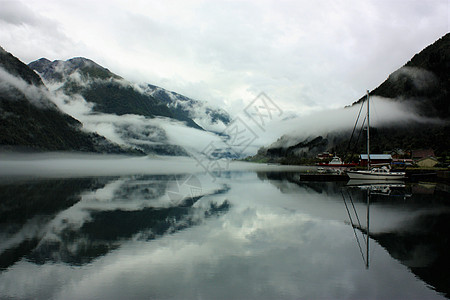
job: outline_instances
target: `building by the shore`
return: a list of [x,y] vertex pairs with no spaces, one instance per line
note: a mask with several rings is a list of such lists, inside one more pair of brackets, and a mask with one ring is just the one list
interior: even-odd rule
[[[370,163],[371,165],[382,164],[391,164],[392,162],[392,156],[389,154],[370,154]],[[367,166],[368,162],[368,155],[366,154],[360,154],[360,165],[363,166]]]

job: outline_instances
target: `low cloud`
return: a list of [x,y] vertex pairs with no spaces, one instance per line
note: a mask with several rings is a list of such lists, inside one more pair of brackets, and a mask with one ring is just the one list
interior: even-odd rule
[[218,141],[221,139],[216,135],[209,132],[189,127],[182,122],[168,118],[162,117],[151,118],[139,115],[129,114],[119,116],[114,114],[101,113],[95,112],[93,103],[87,102],[82,96],[78,95],[68,96],[61,91],[56,91],[52,99],[61,110],[82,122],[84,130],[91,132],[95,132],[118,144],[128,146],[142,148],[153,145],[179,145],[192,154],[200,152],[211,141]]
[[412,82],[414,86],[417,90],[422,91],[436,86],[438,82],[438,78],[431,72],[427,70],[421,68],[404,66],[390,75],[389,79],[395,81],[399,80],[403,77],[409,78]]
[[222,139],[215,133],[189,127],[183,122],[164,117],[148,117],[140,115],[130,114],[120,115],[96,112],[94,103],[87,102],[81,94],[66,95],[62,86],[66,82],[73,82],[78,86],[86,88],[95,83],[112,83],[117,84],[124,88],[132,88],[140,94],[152,96],[154,92],[164,93],[162,97],[169,97],[173,102],[166,105],[188,111],[191,118],[200,123],[203,128],[217,132],[224,131],[225,125],[220,121],[213,124],[211,116],[206,113],[208,109],[217,110],[199,101],[193,100],[169,91],[154,87],[148,87],[143,84],[138,84],[122,79],[110,78],[106,79],[92,78],[83,75],[76,69],[61,63],[56,65],[56,72],[64,77],[56,80],[44,81],[53,93],[52,100],[61,110],[82,122],[84,130],[91,132],[95,132],[120,145],[139,148],[145,152],[152,152],[154,148],[169,147],[174,146],[169,151],[183,155],[182,150],[176,147],[181,146],[190,154],[194,155],[199,153],[211,142],[219,143]]
[[[150,149],[154,146],[181,146],[190,154],[195,156],[204,151],[210,145],[214,144],[220,152],[228,147],[223,138],[214,133],[196,129],[187,126],[182,122],[163,117],[151,118],[139,115],[128,114],[119,116],[114,114],[99,113],[95,111],[95,104],[87,102],[82,96],[77,94],[69,96],[64,93],[60,83],[47,83],[50,91],[43,87],[38,87],[31,85],[0,68],[0,90],[10,93],[12,88],[22,92],[30,102],[40,107],[55,107],[81,121],[85,131],[98,133],[116,144],[144,149]],[[307,138],[326,134],[331,132],[351,130],[355,123],[360,106],[354,106],[345,108],[324,110],[301,116],[285,112],[280,119],[271,120],[263,131],[243,114],[238,115],[241,119],[255,134],[256,138],[241,154],[245,156],[255,154],[260,147],[271,145],[289,147]],[[411,101],[399,101],[373,96],[371,100],[371,126],[402,125],[410,123],[437,123],[441,120],[420,117],[415,111]],[[411,76],[418,86],[423,87],[433,82],[433,76],[425,71],[412,68],[402,68],[394,76]],[[74,74],[70,75],[72,79],[83,85],[89,85],[92,81]],[[134,85],[126,81],[113,79],[126,87],[132,85],[138,92],[146,93],[139,85]],[[217,132],[223,131],[223,124],[219,124]],[[273,144],[278,139],[283,136],[284,138]]]
[[1,67],[0,68],[0,93],[4,93],[8,99],[13,100],[18,100],[23,96],[32,104],[40,108],[56,108],[54,104],[49,100],[50,94],[46,88],[42,86],[37,86],[30,84],[26,82],[22,79],[12,75]]
[[[350,131],[354,126],[361,106],[357,105],[344,108],[320,111],[305,116],[293,118],[273,124],[271,127],[272,131],[279,133],[278,137],[285,136],[277,142],[273,143],[272,146],[277,146],[288,147],[296,144],[308,138],[328,134],[326,133],[341,131]],[[414,109],[414,102],[404,101],[397,101],[394,99],[372,96],[370,110],[371,110],[370,117],[371,127],[396,126],[404,126],[411,123],[438,124],[442,122],[440,119],[423,117],[418,115]],[[360,127],[366,111],[364,107],[358,125]]]

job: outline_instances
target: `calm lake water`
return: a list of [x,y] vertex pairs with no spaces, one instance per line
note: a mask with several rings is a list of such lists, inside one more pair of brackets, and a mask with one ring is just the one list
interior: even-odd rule
[[60,178],[2,177],[0,184],[0,299],[9,299],[444,299],[450,295],[450,261],[448,257],[450,220],[449,186],[442,184],[411,183],[368,187],[348,185],[344,182],[301,182],[297,172],[234,170],[213,178],[204,173],[69,177]]

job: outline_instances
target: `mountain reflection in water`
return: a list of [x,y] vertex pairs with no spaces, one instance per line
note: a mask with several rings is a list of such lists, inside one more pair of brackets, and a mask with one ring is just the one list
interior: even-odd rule
[[[350,299],[441,299],[450,295],[449,262],[447,256],[450,206],[448,185],[438,184],[407,184],[399,187],[382,188],[370,198],[370,231],[365,223],[368,189],[342,182],[302,182],[297,173],[238,171],[224,172],[213,181],[206,174],[170,175],[140,175],[120,177],[96,177],[73,179],[0,179],[0,298],[73,299],[122,299],[126,298],[189,299],[294,299],[327,298]],[[354,232],[358,235],[369,233],[369,270],[362,261]],[[360,225],[351,224],[342,195],[352,198],[347,204],[360,218]]]
[[[137,176],[125,178],[100,178],[82,179],[38,180],[27,181],[6,185],[0,185],[0,198],[5,199],[0,212],[1,219],[2,251],[0,255],[0,268],[5,269],[23,257],[34,263],[43,264],[49,261],[56,262],[60,261],[74,265],[86,264],[120,246],[122,242],[131,239],[149,240],[199,224],[205,218],[226,212],[229,208],[229,202],[211,203],[206,207],[192,207],[196,202],[207,194],[192,197],[189,195],[176,201],[160,201],[166,194],[171,182],[177,180],[182,181],[183,175],[155,176]],[[228,191],[225,186],[211,194],[219,194]]]

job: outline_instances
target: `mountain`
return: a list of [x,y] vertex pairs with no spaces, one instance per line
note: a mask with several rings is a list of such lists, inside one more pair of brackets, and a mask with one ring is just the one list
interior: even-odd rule
[[46,58],[42,58],[27,65],[31,68],[36,71],[40,74],[47,80],[56,81],[62,81],[67,78],[71,75],[78,70],[82,76],[100,79],[107,79],[111,78],[118,79],[122,79],[122,78],[114,74],[107,69],[97,64],[93,61],[82,57],[79,57],[68,60],[65,62],[58,60],[52,62]]
[[[380,124],[375,127],[371,124],[371,151],[376,154],[396,149],[411,150],[425,148],[432,148],[445,162],[450,155],[450,94],[450,32],[417,54],[401,68],[390,74],[388,78],[370,93],[373,102],[383,102],[400,105],[415,116],[412,120],[401,122],[395,122]],[[275,142],[267,147],[260,148],[256,156],[247,159],[255,161],[279,162],[288,164],[303,163],[310,161],[318,154],[324,151],[336,153],[342,157],[347,155],[363,153],[366,151],[364,138],[355,138],[349,143],[352,132],[351,128],[329,130],[319,135],[303,131],[303,137],[282,136]],[[360,105],[365,98],[364,96],[345,109],[353,108]],[[318,114],[318,119],[327,117]]]
[[224,110],[220,108],[214,108],[201,101],[195,100],[174,92],[166,90],[160,87],[149,84],[145,84],[140,86],[145,92],[145,93],[166,104],[171,109],[176,111],[180,114],[184,114],[190,117],[197,123],[201,125],[204,129],[212,131],[222,131],[224,127],[214,128],[216,124],[228,125],[231,121],[230,115]]
[[11,54],[6,51],[0,46],[0,66],[6,71],[13,76],[22,79],[26,83],[30,85],[40,86],[39,87],[44,85],[40,77],[23,63],[18,59]]
[[38,72],[47,82],[54,83],[62,83],[61,89],[68,95],[79,94],[83,96],[87,101],[95,104],[94,110],[105,113],[113,113],[118,115],[133,114],[151,117],[159,116],[172,118],[186,123],[191,128],[203,129],[185,114],[172,110],[166,105],[148,94],[142,93],[129,83],[119,76],[102,67],[91,60],[82,57],[78,57],[64,61],[56,60],[52,62],[44,58],[38,60],[30,63],[28,66]]
[[[428,117],[437,117],[443,119],[449,119],[450,115],[450,106],[448,102],[450,98],[450,32],[417,54],[402,67],[390,75],[387,80],[371,92],[371,95],[384,97],[399,101],[407,101],[416,106],[416,110],[420,115]],[[356,103],[360,103],[363,99],[359,99]]]
[[49,91],[36,73],[18,59],[0,47],[0,148],[5,149],[59,150],[120,153],[132,152],[136,153],[137,151],[124,148],[108,141],[97,134],[82,132],[82,124],[77,120],[61,111],[53,102]]
[[[151,84],[135,84],[126,80],[87,58],[77,57],[65,61],[57,60],[53,61],[43,58],[30,63],[29,67],[39,73],[46,82],[63,84],[59,87],[67,94],[80,94],[89,102],[95,103],[94,110],[106,113],[114,113],[118,115],[135,114],[150,117],[167,117],[184,122],[189,126],[200,130],[220,122],[226,125],[232,120],[229,114],[222,109],[209,106],[205,102],[192,99],[182,95]],[[203,126],[197,125],[199,121]]]
[[[81,121],[85,129],[98,133],[119,144],[136,148],[148,154],[169,155],[188,155],[193,152],[199,152],[203,146],[186,138],[192,134],[199,135],[209,139],[211,133],[221,132],[231,120],[230,116],[223,110],[209,106],[205,102],[192,99],[150,84],[138,84],[126,80],[87,58],[77,57],[65,61],[57,60],[53,61],[43,58],[30,63],[29,67],[36,71],[42,78],[52,93],[56,95],[58,106],[64,111]],[[77,107],[82,110],[73,111]]]

